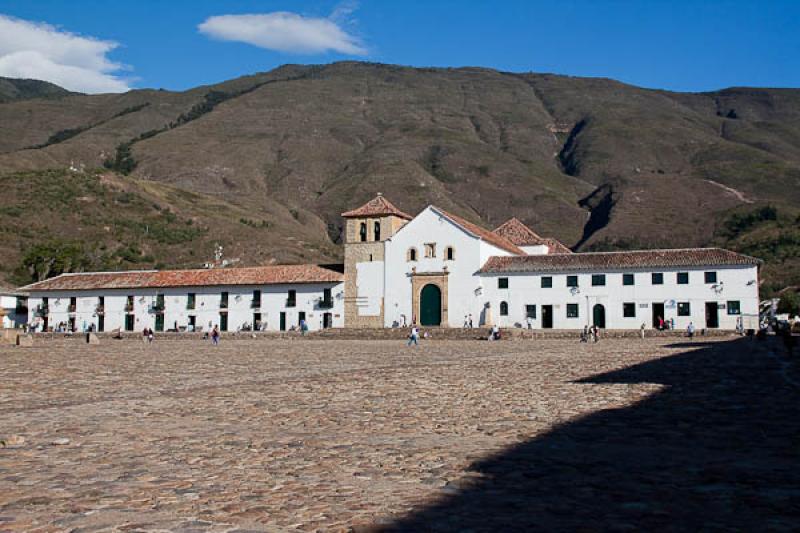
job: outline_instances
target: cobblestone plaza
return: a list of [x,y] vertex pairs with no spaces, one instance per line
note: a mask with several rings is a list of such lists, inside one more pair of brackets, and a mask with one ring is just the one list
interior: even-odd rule
[[0,490],[0,531],[308,531],[582,529],[697,529],[790,530],[800,524],[800,431],[798,373],[774,345],[734,338],[690,343],[678,338],[609,339],[590,345],[567,339],[488,342],[435,340],[408,349],[402,341],[292,340],[225,340],[217,348],[199,340],[158,340],[153,344],[105,339],[100,346],[86,346],[76,339],[41,341],[33,348],[0,347]]

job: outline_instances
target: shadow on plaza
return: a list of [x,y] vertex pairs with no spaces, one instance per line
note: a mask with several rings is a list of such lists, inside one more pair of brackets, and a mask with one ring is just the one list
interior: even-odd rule
[[585,378],[575,383],[664,384],[664,389],[629,407],[599,411],[558,427],[541,436],[474,463],[470,469],[482,474],[476,484],[444,488],[453,491],[435,503],[377,528],[384,531],[622,530],[792,529],[800,522],[800,442],[799,393],[782,382],[775,363],[762,352],[754,352],[754,342],[744,339],[727,342],[671,344],[678,352],[673,355],[616,371]]

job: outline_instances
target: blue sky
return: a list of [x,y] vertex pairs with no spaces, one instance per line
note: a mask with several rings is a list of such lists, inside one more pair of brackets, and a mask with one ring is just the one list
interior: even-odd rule
[[800,87],[800,0],[792,1],[555,1],[514,1],[500,2],[413,0],[310,1],[244,0],[0,0],[0,76],[38,77],[90,92],[118,91],[131,87],[184,89],[270,69],[285,63],[324,63],[349,59],[419,66],[483,66],[506,70],[608,77],[641,86],[686,91],[712,90],[732,86]]

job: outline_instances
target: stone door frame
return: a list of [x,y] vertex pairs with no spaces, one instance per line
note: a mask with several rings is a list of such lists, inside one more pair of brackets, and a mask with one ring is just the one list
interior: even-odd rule
[[436,272],[420,273],[414,272],[411,274],[412,288],[412,304],[413,316],[418,326],[420,322],[420,312],[421,294],[422,290],[426,285],[431,284],[435,285],[440,289],[441,295],[441,320],[440,327],[449,327],[448,314],[448,278],[449,272]]

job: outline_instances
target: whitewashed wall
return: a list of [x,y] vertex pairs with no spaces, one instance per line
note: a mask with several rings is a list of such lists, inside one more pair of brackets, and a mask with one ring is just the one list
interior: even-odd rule
[[384,294],[384,261],[372,261],[356,263],[357,308],[360,316],[379,316],[381,312],[381,304]]
[[0,323],[0,327],[5,328],[9,328],[20,327],[25,324],[27,320],[27,316],[16,313],[18,297],[10,295],[0,295],[0,308],[4,309],[5,313]]
[[[407,224],[386,242],[385,293],[385,327],[392,327],[395,323],[402,324],[404,314],[409,325],[412,319],[412,285],[410,275],[414,266],[418,272],[442,272],[446,265],[448,273],[448,323],[442,326],[462,327],[466,315],[472,314],[474,325],[478,323],[484,299],[481,288],[481,280],[475,273],[490,256],[510,254],[476,238],[437,213],[433,208],[429,207]],[[425,243],[436,243],[436,258],[425,258]],[[407,251],[412,247],[417,249],[417,262],[407,261]],[[446,260],[446,250],[447,246],[453,246],[455,255],[453,261]]]
[[[286,328],[299,325],[299,312],[306,312],[306,320],[310,330],[321,330],[324,312],[332,313],[333,327],[344,327],[343,292],[343,283],[285,285],[213,287],[189,287],[156,289],[72,291],[56,291],[45,293],[32,293],[29,302],[29,320],[36,321],[36,307],[41,305],[43,296],[49,297],[49,327],[54,327],[60,322],[68,323],[71,316],[69,312],[70,297],[77,296],[75,317],[78,330],[98,322],[96,310],[99,296],[104,296],[105,332],[118,328],[125,329],[125,307],[128,295],[134,295],[134,331],[140,331],[147,327],[155,329],[156,312],[153,308],[158,294],[164,294],[164,329],[188,326],[190,314],[196,317],[196,326],[208,330],[209,324],[220,325],[221,297],[222,292],[228,292],[228,331],[236,331],[245,323],[252,325],[255,312],[260,312],[262,323],[266,324],[266,330],[277,332],[280,328],[280,312],[286,312]],[[323,296],[325,288],[331,288],[333,307],[329,309],[321,308],[319,302]],[[262,290],[260,311],[250,306],[255,289]],[[289,289],[296,290],[296,307],[286,307]],[[195,310],[187,309],[188,293],[195,293]]]
[[[623,286],[623,271],[577,273],[516,273],[483,275],[487,298],[491,304],[495,321],[502,327],[513,327],[517,324],[527,327],[525,305],[532,304],[537,306],[537,316],[532,322],[532,328],[542,328],[542,305],[553,305],[553,329],[580,329],[592,322],[592,307],[598,303],[605,306],[606,327],[610,329],[638,329],[643,322],[650,329],[652,325],[652,303],[676,302],[675,308],[665,305],[665,320],[674,319],[676,329],[685,329],[691,320],[698,330],[706,327],[705,302],[715,302],[726,307],[718,309],[719,325],[720,329],[735,329],[737,316],[727,314],[727,301],[739,301],[742,314],[758,314],[758,285],[757,268],[753,266],[738,267],[721,267],[694,269],[632,270],[624,271],[635,275],[635,285]],[[722,282],[722,290],[717,292],[704,282],[704,271],[717,271],[718,282]],[[566,285],[566,275],[578,275],[579,290],[572,293]],[[635,302],[636,316],[629,318],[623,317],[624,302]],[[678,316],[677,302],[690,302],[691,316]],[[606,275],[606,285],[592,287],[590,278],[593,273]],[[578,304],[579,318],[567,318],[567,303]],[[652,285],[651,272],[664,272],[664,285]],[[684,285],[677,284],[677,272],[689,272],[689,283]],[[553,288],[541,288],[542,276],[552,276]],[[509,316],[500,316],[500,304],[503,300],[509,303]],[[498,289],[498,280],[501,276],[509,279],[508,289]]]

